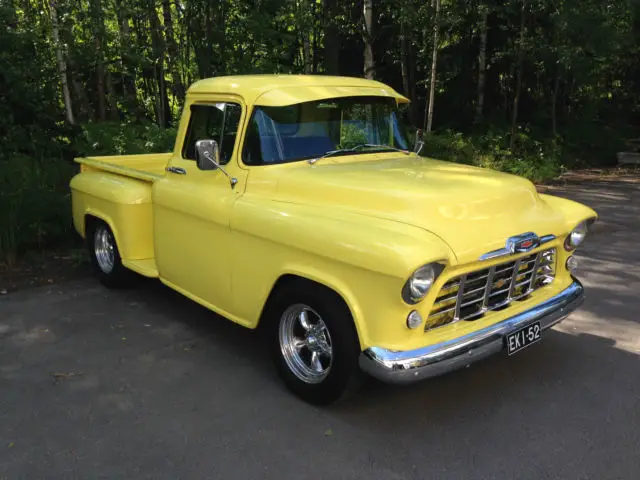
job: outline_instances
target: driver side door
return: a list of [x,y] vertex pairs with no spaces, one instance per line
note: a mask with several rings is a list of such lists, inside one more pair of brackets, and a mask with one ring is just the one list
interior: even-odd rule
[[[154,232],[157,267],[162,281],[184,294],[223,314],[231,308],[230,259],[231,232],[229,227],[231,208],[244,190],[245,178],[243,170],[239,169],[236,160],[239,127],[242,123],[244,108],[240,103],[221,99],[203,104],[192,104],[182,150],[172,158],[166,176],[154,185]],[[221,166],[239,180],[233,188],[228,179],[221,170],[201,170],[197,167],[195,145],[197,140],[215,139],[219,146]]]

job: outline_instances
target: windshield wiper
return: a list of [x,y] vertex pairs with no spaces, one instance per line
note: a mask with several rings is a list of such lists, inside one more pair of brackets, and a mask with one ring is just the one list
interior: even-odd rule
[[387,145],[373,144],[360,144],[350,148],[333,150],[329,151],[322,155],[308,160],[308,163],[312,164],[317,162],[319,160],[328,157],[336,155],[352,153],[356,152],[364,148],[373,148],[396,151],[409,155],[409,150],[401,149]]

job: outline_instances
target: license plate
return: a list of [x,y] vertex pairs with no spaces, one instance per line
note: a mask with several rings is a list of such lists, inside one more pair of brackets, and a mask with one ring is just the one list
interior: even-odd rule
[[529,325],[507,335],[505,339],[509,356],[518,352],[541,339],[541,330],[539,321]]

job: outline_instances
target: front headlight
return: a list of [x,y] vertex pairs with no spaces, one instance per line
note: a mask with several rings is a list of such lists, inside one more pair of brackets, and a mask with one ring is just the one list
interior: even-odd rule
[[435,262],[423,266],[419,268],[409,277],[402,290],[402,297],[405,302],[412,305],[421,301],[426,295],[440,273],[442,272],[444,265]]
[[588,231],[588,221],[583,221],[576,226],[569,234],[566,239],[564,244],[566,251],[573,251],[585,241],[586,235]]

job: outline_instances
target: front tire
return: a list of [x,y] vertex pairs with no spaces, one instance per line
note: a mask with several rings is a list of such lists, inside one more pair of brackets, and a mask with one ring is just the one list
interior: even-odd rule
[[132,285],[135,278],[134,273],[123,266],[121,256],[113,232],[106,222],[97,219],[90,222],[87,229],[86,244],[91,262],[93,268],[102,284],[109,288],[124,288]]
[[337,401],[354,391],[359,384],[362,376],[358,364],[360,349],[357,335],[350,311],[339,296],[324,288],[311,283],[302,282],[285,289],[278,294],[270,310],[268,332],[271,355],[280,376],[289,390],[305,401],[317,405],[328,405]]

